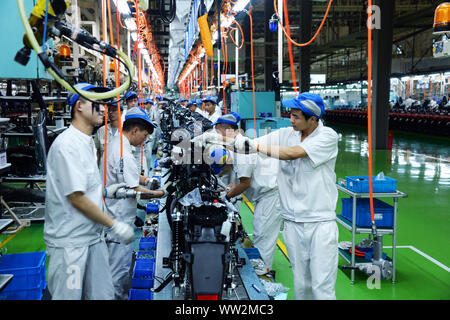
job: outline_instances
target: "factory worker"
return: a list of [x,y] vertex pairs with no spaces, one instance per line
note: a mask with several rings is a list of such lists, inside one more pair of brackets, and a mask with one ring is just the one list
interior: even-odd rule
[[152,106],[153,106],[153,102],[151,98],[148,98],[144,100],[144,105],[145,111],[148,113],[146,114],[150,114]]
[[[152,155],[153,143],[154,135],[152,132],[152,134],[148,136],[144,143],[144,154],[146,158],[147,167],[148,169],[147,173],[151,171]],[[151,98],[148,98],[144,100],[145,111],[147,112],[148,116],[149,115],[151,114],[153,105],[153,102]]]
[[204,117],[211,121],[212,123],[216,122],[219,117],[220,117],[222,113],[220,109],[217,105],[217,96],[211,96],[204,99],[203,100],[204,109],[203,113]]
[[[114,138],[108,148],[106,170],[106,185],[113,185],[121,182],[125,183],[127,188],[131,188],[139,192],[153,193],[151,194],[141,195],[142,199],[149,199],[163,196],[164,192],[160,190],[151,191],[148,187],[153,180],[138,174],[138,163],[133,155],[132,146],[140,146],[150,133],[152,133],[156,125],[151,122],[146,112],[137,106],[128,110],[123,127],[123,170],[121,170],[120,136]],[[109,258],[114,286],[114,293],[115,299],[123,300],[128,299],[128,295],[131,283],[129,271],[132,263],[133,243],[125,243],[115,235],[108,232],[106,238],[109,254]],[[108,214],[113,218],[122,220],[129,224],[133,224],[136,218],[137,210],[137,198],[126,198],[124,199],[106,199],[105,203],[106,205]]]
[[197,106],[195,99],[194,100],[190,100],[187,104],[186,107],[192,112],[196,112],[203,116],[204,115],[202,110],[199,108]]
[[128,91],[125,95],[124,99],[125,101],[124,111],[122,114],[122,124],[125,120],[125,116],[127,112],[127,110],[132,108],[138,106],[139,100],[137,93],[133,91]]
[[[280,201],[276,179],[278,171],[278,160],[267,156],[254,154],[248,155],[235,154],[233,169],[238,182],[224,197],[229,200],[243,193],[250,202],[254,202],[253,233],[253,244],[259,251],[262,259],[268,268],[271,270],[275,248],[282,222]],[[227,134],[227,130],[237,131],[240,118],[239,114],[232,112],[222,116],[214,124],[217,131],[224,136],[230,136],[234,133]],[[264,139],[259,139],[259,143],[265,143]]]
[[292,127],[282,128],[267,135],[265,144],[242,136],[237,136],[234,145],[236,151],[265,154],[280,160],[280,167],[277,179],[284,223],[283,235],[292,267],[294,277],[295,299],[335,299],[335,287],[338,264],[338,231],[335,212],[338,195],[336,185],[335,164],[338,152],[338,135],[334,130],[323,125],[321,119],[325,111],[323,101],[318,95],[307,92],[299,95],[293,99],[283,101],[284,106],[291,109],[290,120]]
[[177,101],[181,106],[186,107],[189,101],[188,99],[182,98]]
[[[119,117],[118,104],[116,103],[107,105],[108,118],[107,135],[107,142],[109,144],[113,137],[119,134],[118,130],[119,122]],[[103,155],[105,148],[105,125],[102,125],[97,131],[94,138],[94,141],[97,152],[98,165],[100,165],[100,161]],[[123,113],[123,108],[121,104],[120,109]]]
[[[131,226],[117,219],[112,218],[103,212],[103,197],[113,197],[121,184],[113,184],[105,188],[102,183],[97,165],[96,153],[92,135],[94,126],[101,125],[104,111],[103,104],[93,103],[76,94],[69,94],[68,103],[71,108],[72,125],[55,139],[50,148],[47,159],[46,200],[45,212],[44,235],[49,261],[47,272],[49,292],[54,300],[70,300],[93,299],[98,300],[113,299],[114,295],[112,280],[108,259],[108,253],[103,234],[104,227],[108,227],[110,233],[125,242],[132,242],[134,234]],[[75,86],[77,90],[104,92],[109,89],[94,86],[86,83],[80,83]]]

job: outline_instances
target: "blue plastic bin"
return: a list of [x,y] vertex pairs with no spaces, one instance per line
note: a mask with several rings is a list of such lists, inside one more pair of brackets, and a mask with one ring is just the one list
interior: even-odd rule
[[27,289],[38,288],[36,287],[42,286],[42,281],[45,281],[45,272],[46,252],[32,252],[30,253],[24,253],[3,255],[0,264],[0,274],[13,274],[14,276],[12,280],[7,287],[3,289],[7,291]]
[[156,201],[152,201],[152,202],[147,203],[146,208],[146,213],[151,213],[155,214],[159,213],[159,205]]
[[3,255],[0,264],[0,274],[13,274],[13,278],[9,284],[0,292],[0,300],[40,300],[42,297],[42,292],[46,287],[45,272],[46,252],[33,252],[29,253],[24,253]]
[[249,259],[257,259],[261,258],[259,250],[256,248],[244,248],[244,250],[246,253]]
[[155,259],[155,255],[156,255],[155,251],[138,251],[137,254],[136,259]]
[[[369,193],[369,176],[346,176],[346,183],[347,189],[357,193]],[[397,180],[386,176],[384,180],[377,180],[375,176],[373,176],[372,183],[373,188],[373,192],[383,193],[387,193],[396,192],[396,188]]]
[[139,246],[139,250],[155,250],[156,248],[156,237],[143,237],[140,239]]
[[132,280],[132,288],[153,288],[154,270],[155,259],[137,259],[135,265]]
[[[374,213],[375,223],[377,227],[382,227],[389,228],[393,227],[393,218],[394,210],[392,206],[378,199],[374,198]],[[370,206],[370,199],[366,198],[358,198],[356,202],[356,225],[359,227],[371,227],[372,223],[371,219]],[[350,198],[342,198],[342,216],[352,222],[352,214],[353,200]]]
[[129,294],[129,300],[153,300],[153,292],[149,291],[151,290],[143,289],[130,289]]

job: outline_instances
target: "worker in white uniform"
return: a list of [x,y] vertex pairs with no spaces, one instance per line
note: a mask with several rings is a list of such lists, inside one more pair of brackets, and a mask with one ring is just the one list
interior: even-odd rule
[[217,105],[217,96],[210,96],[203,99],[204,112],[203,110],[203,113],[204,117],[211,121],[214,124],[217,120],[222,114],[221,110],[220,109]]
[[[135,157],[138,162],[138,168],[139,172],[146,175],[148,174],[148,170],[147,161],[145,154],[145,150],[143,150],[143,145],[138,145],[140,146],[134,146],[132,147],[133,153]],[[128,91],[125,96],[125,100],[126,108],[122,115],[122,123],[124,123],[127,112],[131,109],[138,106],[139,104],[139,99],[137,93],[133,91]]]
[[[107,157],[106,184],[107,186],[116,184],[121,182],[125,183],[127,188],[131,188],[138,192],[148,193],[141,196],[144,200],[163,196],[165,191],[159,190],[152,191],[148,188],[152,182],[151,178],[142,176],[138,174],[138,164],[132,152],[132,146],[139,146],[153,131],[156,126],[151,122],[146,112],[137,106],[128,110],[123,127],[123,135],[122,139],[123,145],[123,168],[121,171],[120,136],[115,137],[108,149]],[[115,299],[120,300],[127,300],[129,291],[131,284],[130,270],[132,262],[133,243],[125,243],[114,235],[107,232],[106,238],[109,254],[109,258],[114,286],[114,291]],[[122,220],[129,224],[133,224],[136,218],[137,212],[137,198],[126,198],[124,199],[106,199],[105,203],[106,205],[108,214],[113,218]]]
[[195,99],[189,101],[186,106],[191,112],[196,112],[203,116],[205,116],[204,115],[203,111],[199,108],[197,106]]
[[[49,261],[47,272],[48,288],[53,300],[79,300],[84,299],[105,300],[114,298],[112,278],[108,261],[108,253],[103,234],[104,227],[110,228],[109,232],[126,243],[132,241],[134,236],[133,227],[119,220],[111,218],[103,210],[104,206],[103,197],[114,197],[116,191],[124,184],[113,184],[106,188],[102,184],[97,164],[96,153],[92,135],[94,126],[102,124],[104,109],[103,104],[93,103],[76,94],[69,94],[68,103],[71,108],[72,125],[57,137],[50,148],[47,159],[46,200],[45,212],[44,235]],[[75,85],[77,90],[104,92],[107,88],[98,87],[85,83]]]
[[138,106],[139,100],[137,93],[133,91],[128,91],[125,95],[124,97],[125,103],[124,109],[122,113],[122,124],[125,120],[125,116],[127,112],[127,110],[132,108]]
[[187,105],[189,101],[189,100],[185,98],[181,98],[179,99],[178,99],[177,103],[184,107],[187,107]]
[[[253,233],[253,245],[260,253],[262,259],[268,268],[272,270],[273,257],[282,222],[280,202],[277,183],[278,164],[278,160],[264,155],[251,154],[251,155],[234,154],[233,169],[238,183],[224,196],[229,201],[243,193],[250,202],[254,202]],[[224,136],[232,136],[238,129],[238,124],[241,118],[238,113],[232,112],[220,117],[214,124],[216,130]],[[258,139],[258,143],[265,143],[264,137]],[[227,130],[235,131],[227,135]]]
[[338,231],[335,212],[338,195],[336,185],[335,164],[338,152],[338,135],[334,130],[323,125],[321,119],[325,111],[323,101],[320,96],[307,92],[299,95],[293,99],[283,101],[284,106],[291,109],[290,121],[293,127],[279,129],[266,136],[268,144],[260,144],[255,140],[237,135],[234,146],[238,152],[260,153],[280,159],[280,169],[277,178],[284,222],[283,237],[285,241],[294,276],[295,299],[335,299],[335,287],[338,264]]
[[[114,136],[118,135],[119,119],[118,103],[112,104],[107,105],[108,118],[107,135],[106,142],[109,143]],[[102,125],[97,131],[94,138],[94,141],[97,152],[98,165],[100,166],[100,162],[102,158],[105,148],[105,125]],[[121,104],[120,109],[123,113],[123,108]]]
[[[146,140],[144,142],[144,154],[146,158],[147,168],[148,169],[147,174],[152,171],[152,152],[154,135],[152,134],[148,136]],[[153,100],[150,98],[148,98],[144,100],[144,104],[145,110],[149,116],[151,114],[153,105]]]

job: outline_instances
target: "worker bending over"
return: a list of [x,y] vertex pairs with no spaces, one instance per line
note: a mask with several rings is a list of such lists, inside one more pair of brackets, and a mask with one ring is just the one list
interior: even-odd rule
[[[69,94],[68,103],[71,108],[72,125],[57,137],[50,148],[47,159],[46,200],[45,212],[44,235],[49,261],[47,275],[49,292],[54,300],[79,300],[83,299],[106,300],[114,298],[112,278],[108,261],[108,252],[103,235],[104,226],[109,228],[109,233],[124,242],[132,241],[134,235],[132,226],[117,219],[112,218],[103,212],[103,196],[113,197],[118,188],[124,184],[110,184],[106,190],[102,184],[98,168],[94,143],[92,137],[93,127],[102,124],[104,109],[103,104],[88,101],[76,94]],[[79,90],[102,92],[110,90],[85,83],[81,83],[74,86]]]
[[338,135],[334,130],[323,125],[321,119],[325,113],[323,99],[318,95],[306,92],[299,95],[293,99],[283,101],[284,106],[291,109],[290,120],[292,127],[279,129],[266,136],[268,144],[263,144],[244,136],[237,136],[234,145],[235,149],[239,152],[261,153],[276,158],[280,159],[280,168],[277,178],[284,222],[284,230],[283,235],[294,274],[295,299],[335,299],[335,287],[338,263],[338,231],[335,212],[338,195],[336,185],[335,164],[338,152]]
[[[157,190],[153,191],[141,186],[150,186],[152,179],[139,175],[138,164],[132,152],[132,146],[140,146],[143,142],[153,131],[156,126],[150,120],[146,112],[137,106],[128,110],[123,127],[123,158],[122,156],[123,166],[121,165],[120,144],[120,136],[114,138],[108,149],[106,168],[106,185],[108,186],[123,182],[125,186],[138,192],[147,193],[142,195],[142,199],[148,199],[164,196],[164,190]],[[107,232],[107,243],[109,254],[109,258],[114,286],[114,293],[115,299],[128,299],[128,294],[131,283],[131,279],[129,273],[132,261],[133,243],[125,243],[114,234]],[[136,218],[137,212],[137,198],[127,198],[123,199],[105,199],[108,214],[129,224],[133,224]]]

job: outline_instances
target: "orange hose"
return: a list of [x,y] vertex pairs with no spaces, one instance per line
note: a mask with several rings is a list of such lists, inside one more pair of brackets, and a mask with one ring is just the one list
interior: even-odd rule
[[[118,107],[118,128],[120,136],[120,158],[123,158],[123,134],[122,130],[121,111],[121,107],[120,94],[117,95],[118,104],[117,109]],[[116,10],[116,24],[117,42],[117,46],[120,50],[119,46],[120,42],[119,23],[120,21],[119,10]],[[120,87],[120,64],[118,58],[116,61],[117,70],[116,83],[116,87]],[[123,28],[124,28],[122,24],[120,23],[122,27]]]
[[[293,56],[292,45],[290,41],[288,41],[289,56],[290,62],[290,66],[293,82],[293,87],[295,95],[298,95],[298,91],[296,77],[293,59]],[[283,0],[284,15],[286,23],[287,31],[288,36],[290,37],[290,33],[289,20],[287,8],[286,0]]]
[[249,17],[250,21],[250,32],[251,40],[250,44],[251,48],[251,62],[252,82],[253,103],[254,123],[255,138],[257,137],[256,120],[256,115],[255,98],[255,94],[254,73],[254,63],[253,42],[253,22],[251,13],[254,7],[250,5],[250,7],[247,13]]
[[374,214],[373,197],[373,193],[372,160],[372,123],[371,110],[372,102],[371,104],[372,70],[372,0],[368,0],[368,7],[370,8],[368,11],[368,19],[369,23],[368,30],[368,106],[367,110],[368,114],[368,137],[369,159],[369,188],[370,204],[370,208],[372,223],[375,224]]
[[[106,187],[107,181],[107,173],[106,169],[107,165],[107,154],[108,122],[108,108],[106,104],[105,105],[105,138],[104,145],[105,143],[104,158],[104,184]],[[106,44],[106,31],[105,33],[106,25],[106,20],[105,13],[106,15],[105,1],[102,1],[102,14],[103,40]],[[106,56],[107,55],[103,54],[103,86],[106,87]],[[108,4],[109,6],[109,1]]]
[[[292,39],[287,33],[284,27],[280,24],[281,27],[284,34],[285,34],[289,41],[293,43],[294,45],[302,47],[303,46],[307,46],[313,42],[316,38],[320,32],[325,22],[327,17],[333,0],[329,0],[328,6],[326,12],[322,21],[319,27],[319,28],[314,35],[308,42],[301,44],[298,43],[293,40]],[[274,0],[274,5],[275,13],[278,15],[276,0]],[[286,1],[284,0],[284,8],[286,8]]]

